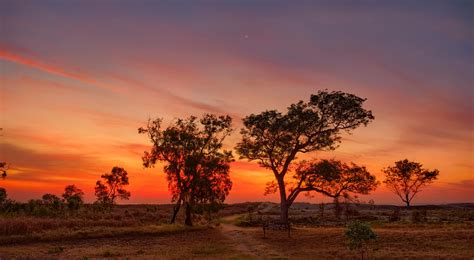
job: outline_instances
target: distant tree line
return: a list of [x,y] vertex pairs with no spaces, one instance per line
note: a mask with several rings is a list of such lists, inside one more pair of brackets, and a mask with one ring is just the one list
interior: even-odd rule
[[[64,192],[60,197],[54,194],[48,193],[44,194],[40,199],[32,199],[25,203],[19,203],[8,198],[6,189],[0,187],[0,213],[18,213],[22,212],[30,215],[45,216],[52,216],[77,212],[84,204],[84,192],[75,185],[66,185]],[[93,205],[96,210],[104,210],[111,209],[116,202],[116,198],[123,199],[129,199],[130,195],[129,191],[125,190],[125,186],[129,184],[128,179],[128,174],[122,167],[113,167],[111,173],[106,173],[101,176],[104,182],[100,180],[96,182],[95,192],[96,200]]]

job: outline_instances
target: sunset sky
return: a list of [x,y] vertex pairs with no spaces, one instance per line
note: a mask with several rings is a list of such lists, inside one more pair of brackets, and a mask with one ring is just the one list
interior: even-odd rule
[[[86,192],[86,201],[92,202],[94,182],[115,165],[124,167],[130,174],[131,203],[170,203],[170,197],[161,164],[151,170],[142,168],[141,156],[150,146],[146,136],[136,133],[149,117],[161,117],[167,123],[176,118],[207,113],[228,114],[233,117],[235,132],[226,142],[226,148],[233,148],[240,138],[241,117],[271,109],[285,110],[287,106],[323,89],[344,91],[367,98],[366,108],[373,111],[375,121],[345,137],[337,151],[312,153],[314,158],[333,158],[364,165],[382,181],[381,169],[405,158],[420,162],[428,169],[438,168],[441,176],[433,185],[424,189],[414,200],[414,204],[433,203],[474,202],[474,107],[474,46],[473,25],[474,1],[123,1],[7,1],[0,2],[0,125],[3,129],[0,138],[0,160],[10,164],[9,176],[0,182],[12,199],[23,201],[38,197],[47,192],[61,194],[66,184],[75,184]],[[278,201],[277,196],[263,196],[265,183],[274,177],[271,172],[244,160],[238,160],[230,166],[234,186],[226,202],[261,201]],[[361,198],[366,201],[373,198],[376,203],[402,203],[382,185],[372,194]],[[297,201],[322,202],[323,196],[301,197]]]

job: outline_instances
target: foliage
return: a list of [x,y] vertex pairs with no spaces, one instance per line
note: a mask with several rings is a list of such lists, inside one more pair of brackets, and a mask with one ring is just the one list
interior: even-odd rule
[[126,190],[124,186],[129,185],[129,180],[127,171],[120,167],[116,166],[112,168],[111,173],[106,173],[100,176],[104,179],[104,183],[100,180],[96,182],[95,190],[95,194],[97,198],[97,203],[108,206],[115,204],[116,197],[123,200],[128,200],[130,196],[130,192]]
[[70,210],[77,210],[81,207],[84,202],[83,203],[83,198],[84,194],[82,190],[78,188],[74,185],[69,185],[65,187],[65,191],[62,196],[65,202]]
[[55,211],[59,211],[62,208],[63,204],[63,203],[59,197],[53,194],[51,194],[47,193],[42,196],[42,201],[43,205],[44,205]]
[[[7,173],[8,167],[6,162],[4,162],[0,161],[0,174],[1,178],[5,179],[7,177]],[[2,129],[4,128],[0,128],[0,131],[4,130]]]
[[6,202],[7,198],[7,193],[5,188],[1,188],[0,186],[0,205],[2,205]]
[[355,163],[348,164],[335,160],[315,160],[311,161],[301,161],[298,165],[293,176],[297,183],[296,187],[292,188],[294,196],[296,196],[297,192],[310,191],[315,191],[332,198],[337,198],[341,196],[348,198],[351,193],[358,194],[367,194],[376,189],[378,183],[375,176],[370,174],[365,167],[356,165]]
[[192,225],[192,214],[195,210],[195,206],[199,204],[218,204],[223,203],[232,186],[229,174],[229,163],[234,160],[231,152],[223,149],[223,141],[232,132],[231,125],[232,119],[228,116],[218,116],[208,114],[199,119],[193,116],[185,119],[178,119],[163,130],[161,126],[162,119],[150,120],[145,128],[139,128],[139,133],[147,134],[153,146],[150,152],[145,151],[142,164],[146,167],[152,167],[159,161],[165,162],[164,170],[167,176],[169,190],[172,194],[172,201],[176,203],[171,221],[173,223],[182,203],[186,206],[186,225]]
[[3,179],[7,177],[7,169],[8,171],[7,163],[5,162],[0,162],[0,175]]
[[354,221],[349,223],[346,230],[345,235],[349,241],[348,245],[350,250],[358,250],[362,255],[362,259],[364,253],[366,249],[365,247],[367,243],[371,240],[377,240],[377,235],[371,228],[369,224],[365,222]]
[[292,193],[288,198],[285,182],[285,177],[298,153],[307,153],[317,151],[335,149],[340,141],[342,132],[348,132],[362,125],[366,125],[374,118],[371,111],[365,110],[362,106],[365,100],[357,96],[339,91],[320,91],[316,94],[311,96],[309,102],[300,101],[288,107],[288,111],[284,114],[275,110],[268,110],[258,114],[252,114],[244,118],[244,127],[241,131],[242,139],[237,145],[236,150],[240,157],[252,161],[256,160],[262,167],[272,170],[277,183],[281,201],[281,221],[287,221],[289,208],[296,197]]
[[421,192],[421,188],[431,183],[438,178],[439,172],[436,168],[432,171],[422,168],[422,164],[405,159],[400,161],[395,162],[395,166],[391,166],[384,169],[385,177],[384,183],[386,184],[389,189],[399,196],[402,201],[406,203],[408,209],[410,204],[410,203],[417,193]]

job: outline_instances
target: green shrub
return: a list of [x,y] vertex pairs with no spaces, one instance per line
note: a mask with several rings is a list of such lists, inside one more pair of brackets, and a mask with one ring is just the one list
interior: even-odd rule
[[367,249],[367,245],[370,240],[377,240],[377,235],[372,229],[369,223],[357,221],[352,221],[354,222],[349,223],[346,230],[345,235],[349,241],[348,245],[350,250],[355,250],[360,252],[362,259]]

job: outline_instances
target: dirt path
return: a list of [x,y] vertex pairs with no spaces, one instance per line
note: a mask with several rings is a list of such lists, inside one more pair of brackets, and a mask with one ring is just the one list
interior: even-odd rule
[[287,257],[283,256],[260,241],[253,236],[251,232],[252,231],[256,230],[256,228],[245,228],[239,227],[233,224],[228,224],[233,222],[240,215],[236,215],[223,218],[226,223],[221,224],[221,231],[223,235],[232,240],[236,250],[245,255],[258,259],[286,259]]

